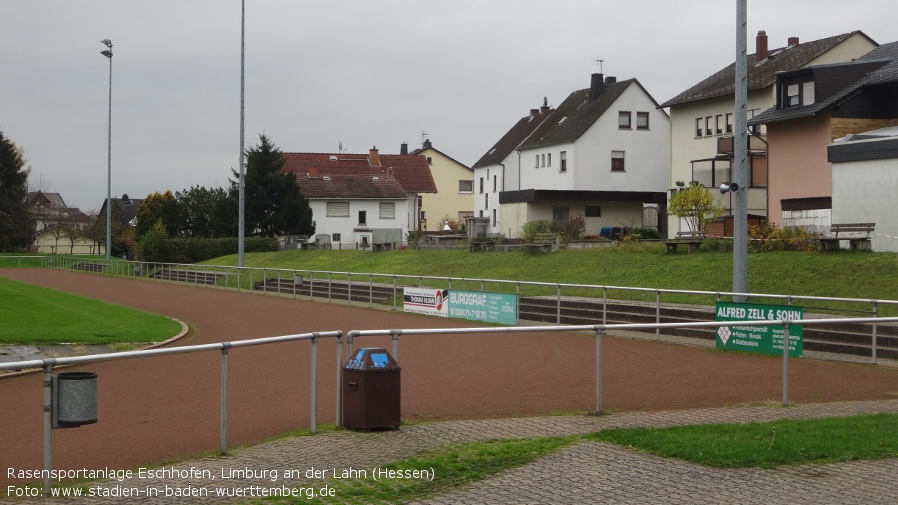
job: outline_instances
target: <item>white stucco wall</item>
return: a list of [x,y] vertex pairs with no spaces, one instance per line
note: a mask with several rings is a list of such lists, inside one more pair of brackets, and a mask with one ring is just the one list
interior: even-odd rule
[[898,252],[898,220],[894,216],[894,208],[895,196],[898,192],[898,158],[876,160],[833,163],[832,170],[832,223],[875,223],[875,233],[872,238],[872,250],[879,252]]
[[[597,121],[575,142],[530,149],[521,152],[521,188],[529,189],[615,191],[666,191],[669,178],[670,123],[666,114],[656,108],[655,102],[634,82]],[[611,151],[625,151],[625,170],[621,172],[612,172],[611,167]],[[632,129],[619,129],[618,124],[618,114],[621,110],[631,112]],[[636,129],[637,112],[649,112],[649,128],[645,130]],[[566,151],[567,161],[566,172],[560,172],[562,151]],[[540,168],[534,167],[537,155],[540,159]],[[544,154],[547,161],[546,166],[541,166]],[[551,153],[551,166],[547,165]]]
[[[339,242],[332,241],[332,249],[355,249],[363,236],[368,236],[370,241],[371,232],[366,230],[377,228],[402,228],[403,241],[406,241],[413,209],[409,200],[347,200],[343,199],[321,200],[310,200],[310,204],[313,214],[313,219],[316,223],[316,234],[341,235]],[[349,201],[349,217],[327,217],[326,210],[328,201]],[[383,219],[379,218],[380,202],[395,202],[395,219]],[[360,211],[366,211],[366,225],[361,227],[358,221]]]

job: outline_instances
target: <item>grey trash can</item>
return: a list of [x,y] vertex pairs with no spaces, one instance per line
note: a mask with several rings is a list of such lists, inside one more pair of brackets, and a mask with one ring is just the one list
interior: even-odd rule
[[97,422],[97,374],[90,372],[65,372],[52,377],[53,404],[52,417],[52,428],[63,428],[74,427]]

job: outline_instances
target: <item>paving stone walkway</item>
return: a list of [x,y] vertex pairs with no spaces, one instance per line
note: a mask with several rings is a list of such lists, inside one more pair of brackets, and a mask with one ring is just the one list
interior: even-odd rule
[[[374,467],[454,442],[574,435],[616,427],[659,427],[715,423],[741,423],[787,419],[810,419],[886,412],[898,414],[898,400],[780,406],[770,405],[638,413],[629,412],[597,416],[566,416],[438,422],[407,425],[398,430],[369,432],[341,431],[289,438],[234,450],[230,455],[176,463],[154,470],[158,475],[132,478],[91,483],[88,487],[98,493],[118,496],[70,498],[53,501],[68,504],[97,504],[133,502],[121,494],[134,491],[142,504],[249,503],[264,492],[294,488],[320,490],[325,481],[306,472],[317,469],[330,478],[335,471],[373,475]],[[893,504],[898,494],[898,457],[884,460],[790,466],[774,470],[752,469],[716,469],[648,455],[610,444],[582,441],[530,464],[421,503],[432,504],[560,504],[604,503],[684,504],[693,503],[786,504]],[[21,505],[47,502],[42,499],[0,500]],[[299,475],[285,479],[286,469],[296,470]],[[279,472],[274,479],[270,470]]]

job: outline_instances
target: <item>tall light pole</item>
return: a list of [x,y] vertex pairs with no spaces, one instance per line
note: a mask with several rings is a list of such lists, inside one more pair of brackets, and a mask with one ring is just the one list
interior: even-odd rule
[[108,117],[108,149],[107,160],[108,164],[107,169],[107,180],[106,219],[106,262],[110,261],[111,231],[111,153],[111,104],[112,82],[112,42],[108,38],[101,41],[109,49],[101,51],[101,54],[107,57],[109,61],[109,94]]
[[[733,233],[734,240],[733,291],[737,293],[748,293],[747,278],[747,200],[748,186],[747,163],[748,144],[747,110],[747,0],[737,0],[735,80],[735,100],[734,169],[733,180],[740,188],[734,192],[733,215],[734,222]],[[744,302],[745,296],[736,296],[733,301]]]
[[244,260],[245,222],[245,159],[244,136],[244,83],[245,53],[244,49],[245,43],[245,0],[241,0],[241,70],[240,93],[240,145],[239,168],[238,195],[238,267],[243,267],[245,264]]

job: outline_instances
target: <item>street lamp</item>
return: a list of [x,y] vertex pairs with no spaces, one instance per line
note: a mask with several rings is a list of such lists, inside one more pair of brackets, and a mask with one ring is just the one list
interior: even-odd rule
[[109,59],[109,90],[108,123],[108,155],[107,180],[106,219],[106,261],[110,262],[111,230],[111,132],[111,101],[112,79],[112,42],[108,39],[104,39],[100,42],[109,48],[100,52]]

